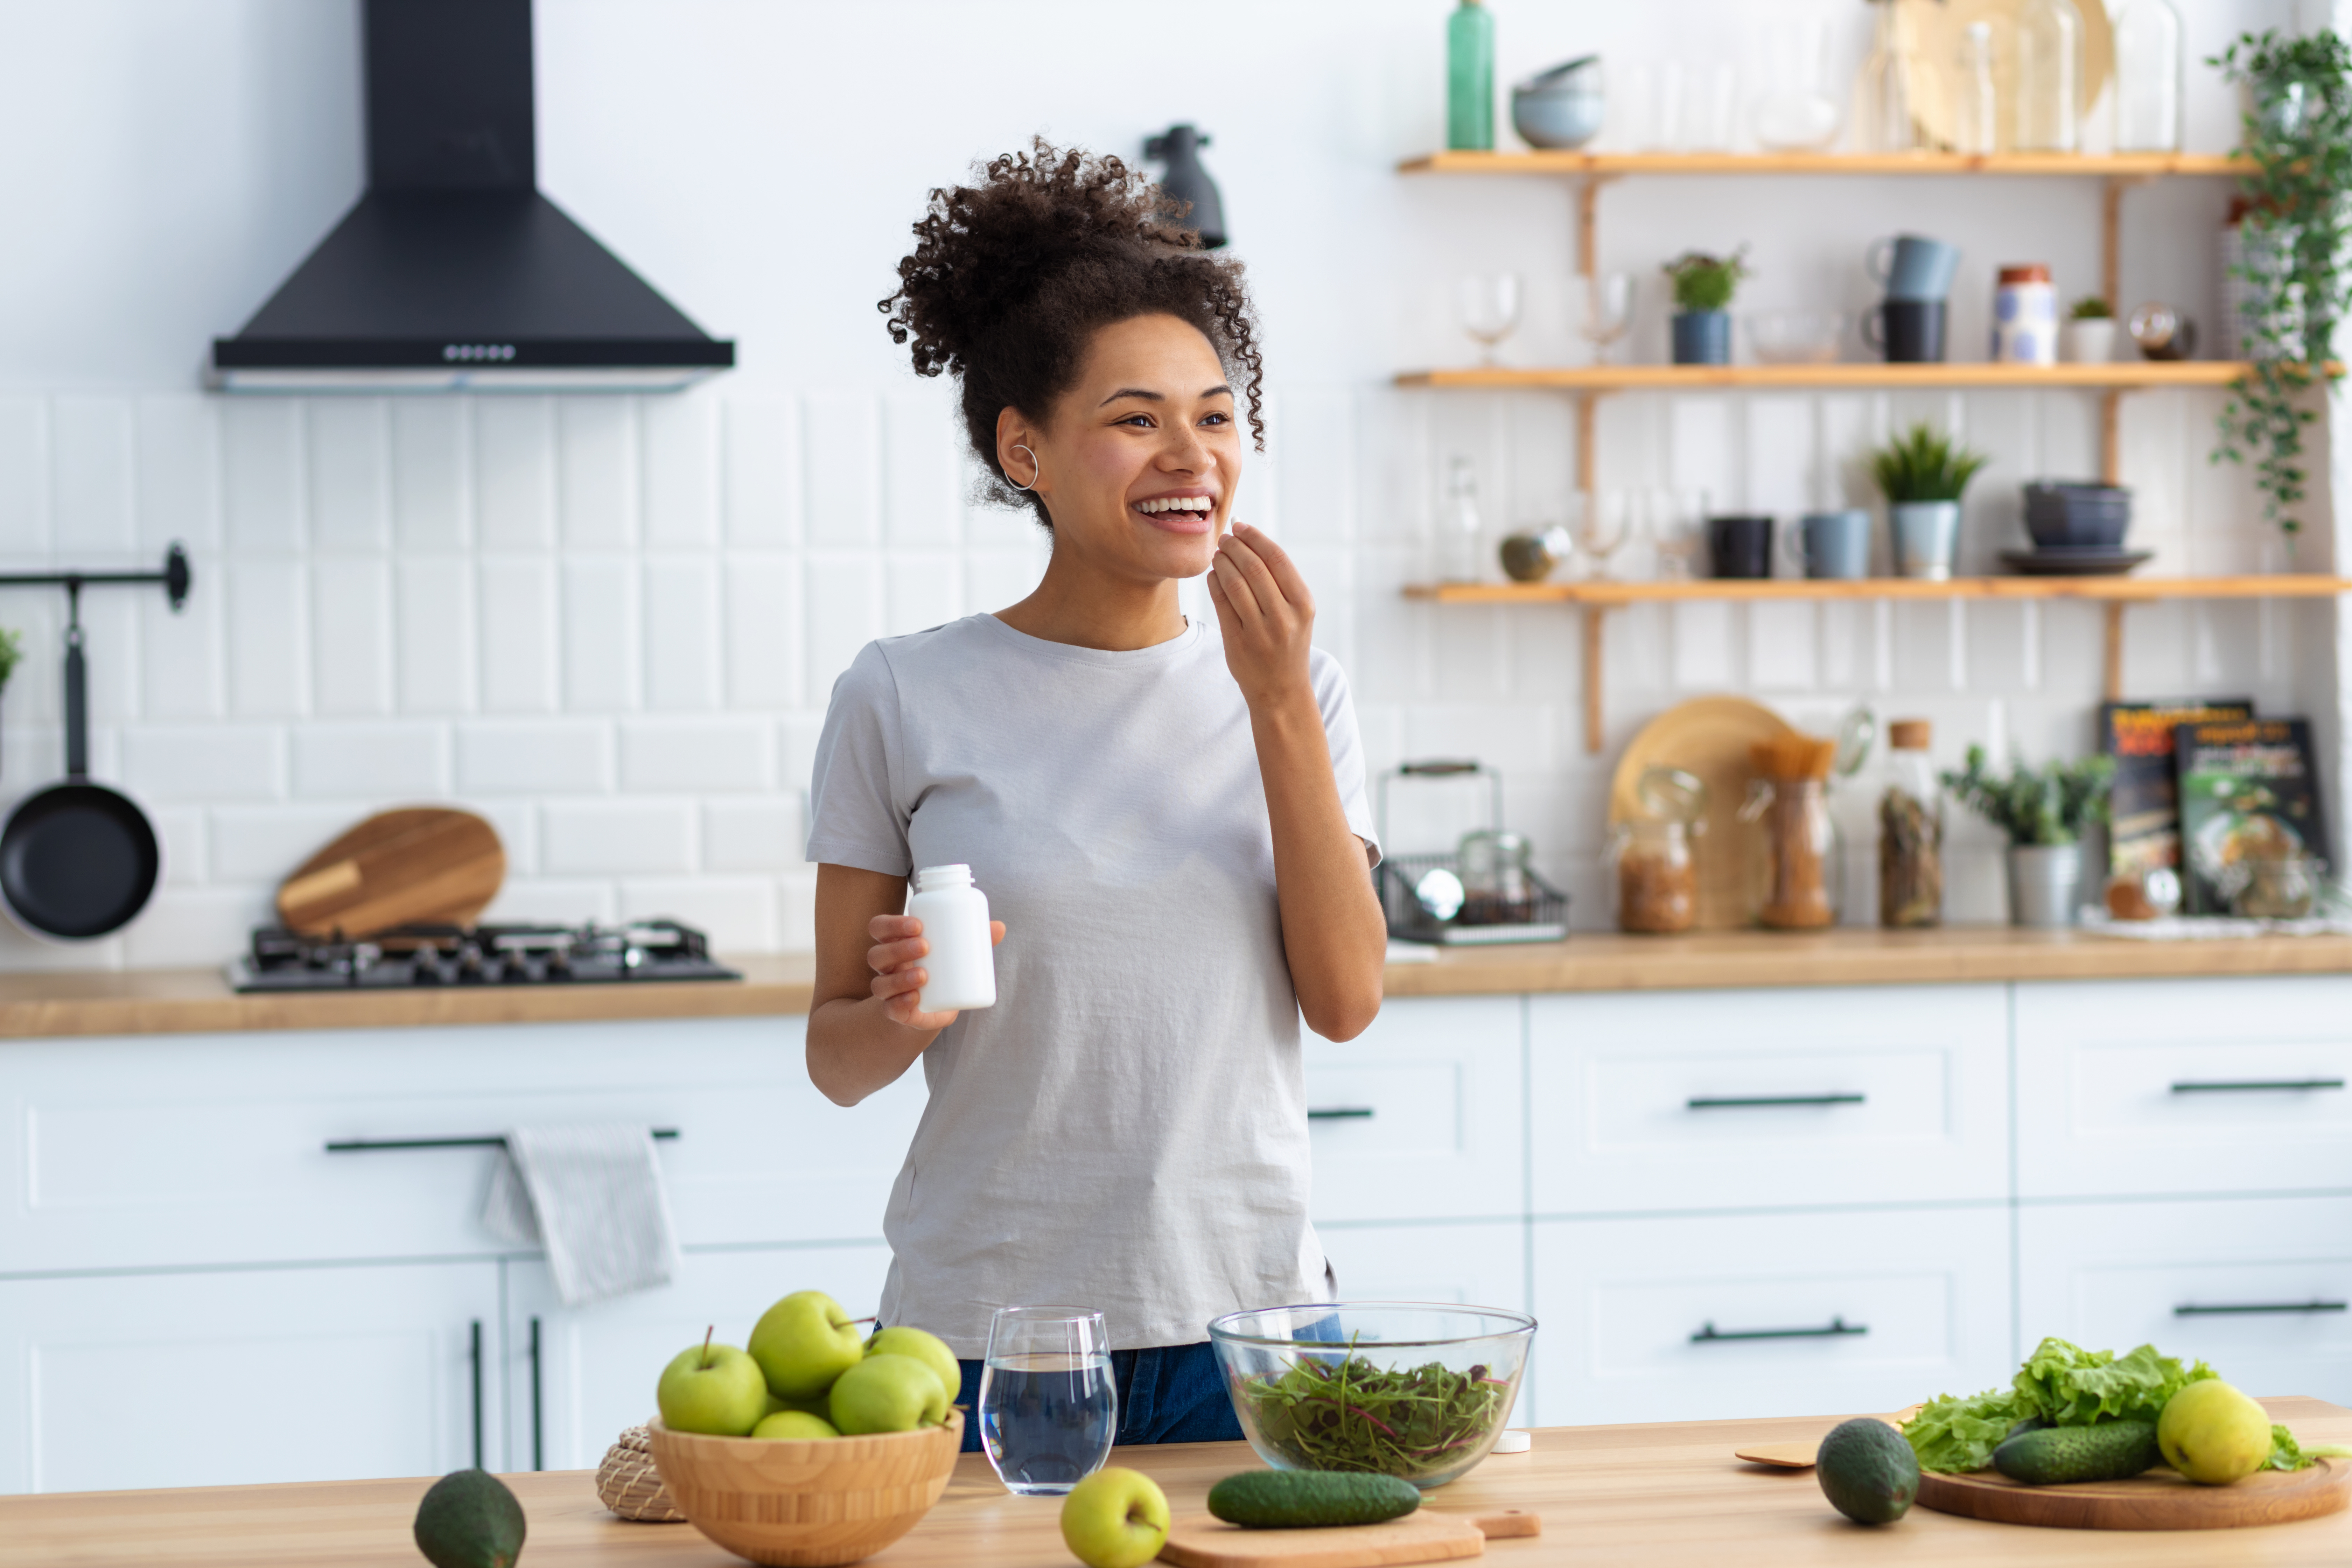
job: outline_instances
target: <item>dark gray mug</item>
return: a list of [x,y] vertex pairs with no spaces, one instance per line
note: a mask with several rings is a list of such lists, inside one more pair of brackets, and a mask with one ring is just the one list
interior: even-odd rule
[[1772,576],[1772,545],[1775,520],[1766,515],[1726,515],[1708,518],[1707,529],[1712,576],[1718,579],[1764,579]]

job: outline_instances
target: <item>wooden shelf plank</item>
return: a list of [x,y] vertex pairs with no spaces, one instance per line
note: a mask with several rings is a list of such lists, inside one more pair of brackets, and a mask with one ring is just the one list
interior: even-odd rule
[[1566,176],[1769,174],[1859,175],[1998,175],[2093,177],[2210,176],[2252,174],[2253,163],[2232,154],[2183,153],[2135,153],[2103,155],[2015,153],[1984,155],[1937,153],[1587,153],[1573,151],[1440,152],[1403,161],[1397,167],[1402,174],[1465,174]]
[[1475,367],[1401,373],[1393,379],[1400,386],[1452,389],[1540,389],[1592,392],[1759,387],[1769,388],[2041,387],[2100,389],[2223,386],[2236,381],[2248,368],[2243,362],[2216,361],[2138,362],[2042,366],[1984,362],[1927,363],[1865,363],[1721,365],[1612,364],[1553,367]]
[[1764,580],[1603,581],[1410,584],[1403,590],[1408,598],[1447,604],[1560,604],[1611,608],[1645,603],[1694,601],[1832,600],[2068,599],[2139,603],[2169,599],[2309,598],[2352,594],[2352,579],[2326,574],[2295,574],[2196,578],[2113,576],[2080,577],[1990,576],[1935,581],[1900,578],[1853,580],[1776,579]]

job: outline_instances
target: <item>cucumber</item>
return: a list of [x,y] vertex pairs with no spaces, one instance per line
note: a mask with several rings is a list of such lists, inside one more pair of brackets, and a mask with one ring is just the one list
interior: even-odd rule
[[2006,1438],[1993,1453],[1993,1467],[2005,1476],[2029,1485],[2058,1485],[2128,1479],[2151,1468],[2160,1458],[2154,1423],[2118,1419],[2086,1426],[2056,1426],[2026,1431]]
[[1261,1470],[1231,1475],[1214,1484],[1206,1500],[1211,1514],[1225,1522],[1250,1528],[1304,1528],[1372,1524],[1404,1516],[1418,1509],[1421,1494],[1411,1483],[1391,1476],[1356,1473]]

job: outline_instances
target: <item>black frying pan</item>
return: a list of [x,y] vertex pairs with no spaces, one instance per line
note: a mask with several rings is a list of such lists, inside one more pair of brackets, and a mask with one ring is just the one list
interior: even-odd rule
[[76,617],[68,626],[65,679],[68,778],[19,802],[0,834],[0,895],[20,922],[54,937],[81,939],[106,936],[126,924],[142,910],[157,884],[161,859],[158,840],[144,814],[126,795],[88,780],[86,676],[81,631]]

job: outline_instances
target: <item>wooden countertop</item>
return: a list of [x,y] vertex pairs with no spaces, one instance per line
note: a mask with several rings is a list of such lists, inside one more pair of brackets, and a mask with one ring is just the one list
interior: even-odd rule
[[[2091,934],[1986,926],[1905,932],[1851,928],[1808,935],[1741,931],[1662,937],[1580,932],[1563,942],[1442,951],[1433,962],[1392,963],[1386,970],[1387,995],[1402,996],[2158,977],[2352,973],[2352,936],[2272,937],[2155,943]],[[730,957],[744,981],[236,995],[218,970],[33,973],[0,975],[0,1038],[804,1015],[811,1005],[814,963],[808,955]]]
[[[2067,1568],[2084,1563],[2134,1564],[2134,1568],[2336,1567],[2352,1559],[2352,1512],[2284,1525],[2212,1531],[2136,1532],[2027,1528],[1956,1518],[1916,1508],[1901,1522],[1876,1530],[1851,1524],[1829,1508],[1811,1471],[1769,1470],[1734,1459],[1737,1446],[1819,1437],[1832,1419],[1812,1418],[1542,1429],[1530,1454],[1496,1458],[1429,1500],[1441,1511],[1532,1509],[1544,1518],[1540,1538],[1490,1542],[1486,1557],[1503,1568],[1559,1563],[1633,1568],[1766,1568],[1832,1563],[1976,1565],[1997,1560],[2007,1568]],[[300,1563],[323,1568],[412,1568],[419,1561],[409,1527],[427,1479],[0,1498],[0,1568],[151,1568],[161,1563],[196,1568]],[[871,1560],[881,1568],[1070,1568],[1073,1560],[1058,1535],[1058,1500],[1008,1495],[979,1456],[964,1457],[941,1502],[907,1536]],[[532,1568],[730,1568],[740,1562],[685,1525],[632,1524],[614,1519],[595,1500],[591,1471],[508,1477],[526,1510],[529,1531],[521,1561]],[[1206,1488],[1221,1475],[1257,1465],[1243,1444],[1207,1444],[1118,1449],[1113,1460],[1153,1475],[1180,1517],[1202,1515]],[[2305,1442],[2352,1440],[2352,1412],[2314,1399],[2265,1400]]]

